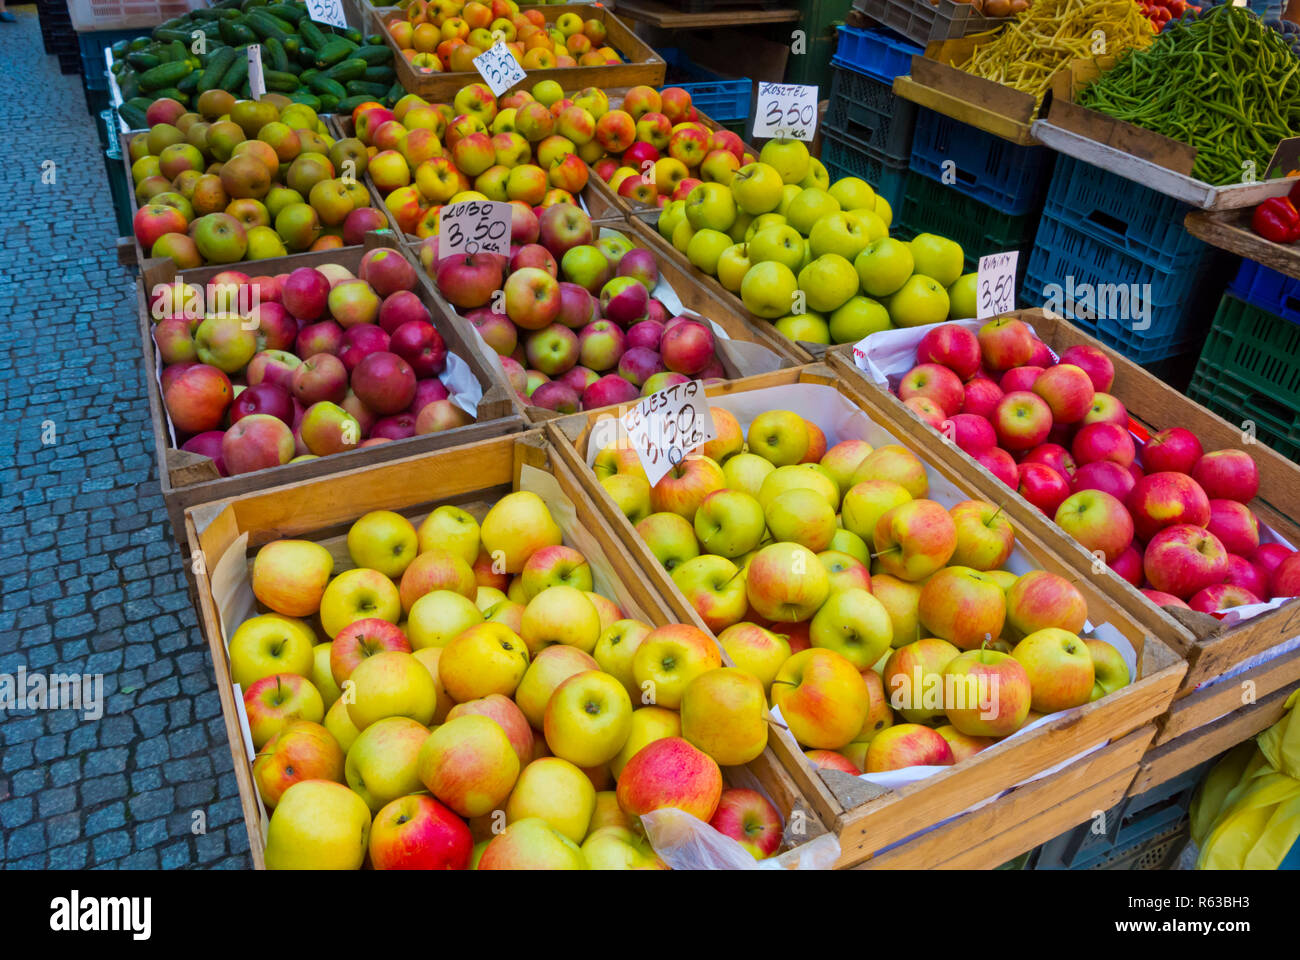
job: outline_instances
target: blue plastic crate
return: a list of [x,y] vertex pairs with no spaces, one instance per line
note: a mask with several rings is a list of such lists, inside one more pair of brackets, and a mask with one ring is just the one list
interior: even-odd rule
[[729,79],[695,64],[680,48],[669,48],[657,49],[658,54],[666,61],[670,74],[691,78],[686,82],[666,83],[661,89],[671,86],[678,86],[690,93],[693,105],[714,120],[723,123],[746,120],[750,114],[753,81],[747,78]]
[[1270,269],[1253,260],[1243,259],[1239,271],[1229,286],[1229,290],[1240,299],[1293,323],[1300,324],[1300,281]]
[[858,177],[868,182],[890,205],[895,222],[902,203],[908,170],[907,166],[855,146],[840,136],[835,130],[822,127],[822,153],[820,158],[826,167],[831,183],[843,177]]
[[917,113],[910,164],[912,169],[942,183],[947,169],[956,180],[948,185],[1006,214],[1019,215],[1028,213],[1038,207],[1052,168],[1054,152],[1045,147],[1020,146],[922,107]]
[[1157,266],[1168,269],[1191,253],[1203,250],[1205,245],[1186,231],[1183,222],[1190,206],[1165,195],[1072,157],[1062,156],[1057,159],[1044,204],[1044,212],[1064,223],[1120,250],[1149,260]]
[[867,30],[845,25],[838,27],[839,36],[836,53],[832,60],[833,66],[857,71],[885,83],[891,83],[896,76],[910,73],[912,56],[924,54],[923,48],[887,30]]
[[[1025,306],[1041,306],[1051,301],[1048,289],[1053,285],[1063,291],[1064,298],[1082,301],[1081,308],[1087,306],[1083,292],[1085,283],[1093,291],[1092,310],[1081,313],[1066,302],[1063,307],[1069,320],[1138,363],[1149,363],[1182,353],[1203,339],[1202,318],[1208,323],[1209,314],[1202,308],[1211,301],[1205,288],[1217,279],[1203,267],[1209,260],[1209,249],[1188,255],[1169,269],[1160,269],[1143,258],[1123,252],[1044,213],[1040,221],[1020,297]],[[1098,296],[1098,287],[1110,292],[1119,287],[1124,290],[1124,297]],[[1137,329],[1135,317],[1147,313],[1145,328]]]
[[89,90],[107,90],[108,86],[106,74],[107,69],[104,51],[117,41],[147,35],[148,31],[137,29],[128,30],[96,31],[77,34],[85,85]]
[[837,67],[832,70],[832,80],[823,127],[832,129],[851,145],[877,153],[895,164],[906,164],[910,154],[917,109],[915,104],[895,96],[890,86],[856,71]]

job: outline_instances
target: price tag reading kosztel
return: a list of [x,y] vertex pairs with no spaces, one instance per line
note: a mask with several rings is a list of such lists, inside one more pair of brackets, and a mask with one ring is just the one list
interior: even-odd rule
[[978,267],[976,319],[984,319],[1008,313],[1015,309],[1016,285],[1016,273],[1018,258],[1018,250],[981,256]]
[[306,0],[307,11],[310,19],[314,21],[346,29],[348,25],[343,9],[341,0]]
[[521,65],[516,61],[504,42],[500,40],[472,61],[474,65],[495,96],[499,97],[516,84],[525,79],[525,72]]
[[795,139],[812,142],[816,133],[818,113],[818,86],[760,82],[757,100],[753,133],[754,139],[769,138]]
[[509,203],[472,200],[443,207],[440,214],[438,251],[440,259],[453,255],[490,252],[508,256],[512,232],[512,208]]
[[266,89],[261,56],[261,49],[260,44],[251,44],[246,47],[248,64],[248,78],[250,97],[254,100],[260,99],[266,94]]
[[683,384],[674,385],[644,398],[622,416],[622,424],[639,457],[649,483],[653,486],[689,454],[716,436],[714,426],[703,383],[697,379]]

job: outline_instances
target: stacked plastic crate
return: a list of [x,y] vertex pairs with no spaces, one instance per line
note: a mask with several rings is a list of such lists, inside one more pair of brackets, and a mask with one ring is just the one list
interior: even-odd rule
[[751,107],[753,80],[748,78],[728,78],[694,63],[683,49],[669,47],[656,50],[667,63],[666,83],[661,88],[677,86],[689,92],[694,106],[715,121],[745,139],[749,135],[748,124]]
[[1225,278],[1215,266],[1215,250],[1190,235],[1182,225],[1188,206],[1167,196],[1079,160],[1061,156],[1052,177],[1021,293],[1024,304],[1037,306],[1055,301],[1071,321],[1140,364],[1150,365],[1187,352],[1199,344]]
[[893,77],[910,71],[911,57],[922,49],[884,30],[866,30],[845,26],[839,28],[838,50],[831,62],[832,69],[829,101],[822,127],[822,162],[826,165],[831,181],[851,175],[867,181],[890,203],[896,221],[902,197],[917,110],[915,105],[892,94]]
[[904,237],[933,232],[961,244],[969,270],[975,268],[981,255],[1020,249],[1020,272],[1023,276],[1028,248],[1033,241],[1054,156],[1048,148],[1021,146],[925,108],[918,109],[903,203],[895,232]]
[[1233,422],[1252,425],[1257,438],[1290,459],[1300,461],[1300,280],[1292,279],[1246,259],[1220,302],[1188,390],[1189,396]]

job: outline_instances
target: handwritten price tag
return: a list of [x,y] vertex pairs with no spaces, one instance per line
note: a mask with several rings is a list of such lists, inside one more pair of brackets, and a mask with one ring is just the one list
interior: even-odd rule
[[251,44],[246,47],[248,66],[248,80],[251,99],[258,100],[265,95],[266,89],[261,56],[261,44]]
[[753,133],[754,139],[769,138],[795,139],[812,142],[816,134],[818,111],[818,87],[788,84],[760,82],[757,100]]
[[978,267],[976,320],[1005,314],[1015,309],[1018,250],[981,256]]
[[499,97],[516,84],[525,79],[525,71],[515,59],[502,40],[498,40],[493,46],[472,61],[474,65],[495,96]]
[[693,380],[683,384],[674,385],[644,398],[622,417],[622,424],[638,455],[649,482],[653,486],[690,453],[716,436],[712,417],[702,381]]
[[444,207],[440,212],[439,243],[439,258],[467,253],[490,252],[508,256],[512,231],[512,209],[511,204],[493,201],[467,201]]
[[342,28],[348,27],[341,0],[306,0],[307,10],[310,20]]

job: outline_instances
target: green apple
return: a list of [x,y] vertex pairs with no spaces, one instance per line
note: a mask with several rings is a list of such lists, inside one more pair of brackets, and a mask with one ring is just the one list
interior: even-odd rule
[[935,234],[921,233],[911,240],[909,245],[913,256],[916,272],[932,278],[945,288],[951,285],[961,276],[964,266],[964,254],[960,244]]
[[843,256],[835,253],[827,253],[818,257],[799,272],[798,279],[799,287],[805,293],[807,306],[813,311],[820,313],[829,313],[844,304],[858,292],[859,278],[851,262]]
[[695,230],[687,217],[684,214],[674,228],[671,237],[672,244],[681,253],[685,254]]
[[658,512],[650,515],[636,525],[635,529],[653,555],[670,573],[684,562],[699,556],[699,548],[692,523],[678,514],[667,512]]
[[723,287],[732,293],[736,293],[740,291],[744,276],[751,266],[747,243],[734,243],[721,253],[716,264],[716,276]]
[[774,539],[780,542],[798,543],[816,553],[828,549],[836,527],[835,511],[822,494],[806,488],[794,488],[781,493],[770,501],[764,512],[767,525]]
[[858,219],[869,241],[874,241],[888,236],[888,225],[873,209],[859,208],[846,210],[849,215]]
[[801,187],[814,187],[825,190],[830,187],[828,171],[819,159],[810,156],[808,174],[799,182]]
[[847,210],[868,209],[873,209],[877,195],[874,189],[865,180],[855,177],[845,177],[838,180],[828,188],[828,192],[840,203],[842,208]]
[[768,163],[757,162],[744,165],[734,174],[730,187],[736,205],[740,211],[753,215],[758,215],[775,210],[782,199],[783,182],[779,171]]
[[756,454],[747,452],[731,456],[723,465],[723,472],[729,489],[744,492],[757,497],[767,476],[776,469],[770,461]]
[[938,323],[948,318],[949,302],[946,290],[936,279],[918,273],[912,275],[897,292],[890,297],[886,305],[892,321],[900,327],[911,327]]
[[733,226],[737,213],[736,204],[729,188],[721,183],[707,182],[695,187],[686,198],[685,213],[692,228],[697,231],[705,228],[721,231],[727,231]]
[[836,530],[831,542],[830,549],[853,557],[865,565],[870,566],[870,551],[862,537],[842,527]]
[[853,588],[832,593],[812,619],[809,631],[810,641],[813,647],[832,650],[849,660],[860,671],[866,670],[891,649],[893,628],[889,613],[883,604],[865,589]]
[[828,253],[833,253],[852,261],[866,246],[874,238],[868,234],[869,227],[862,219],[850,213],[841,212],[819,219],[813,226],[808,237],[814,257],[819,257]]
[[797,184],[785,184],[782,189],[782,194],[781,201],[776,210],[779,215],[785,216],[792,201],[802,192],[804,188]]
[[[770,319],[786,316],[791,308],[797,288],[797,280],[791,268],[774,259],[755,264],[746,274],[741,284],[741,298],[747,309],[756,315]],[[751,259],[753,250],[751,243]]]
[[772,139],[767,142],[760,151],[759,160],[774,167],[786,184],[798,184],[808,175],[810,155],[806,144],[800,140],[780,139]]
[[368,725],[346,752],[345,775],[349,787],[361,797],[371,811],[375,812],[397,797],[421,791],[423,786],[417,774],[420,749],[430,733],[425,726],[408,717],[389,717]]
[[733,245],[731,239],[727,234],[714,229],[705,228],[697,230],[688,243],[686,253],[688,259],[697,268],[710,275],[717,275],[719,260],[723,252]]
[[790,490],[797,489],[809,489],[819,494],[833,510],[838,510],[840,501],[840,492],[837,482],[813,464],[796,463],[779,467],[765,477],[758,495],[759,504],[766,510],[775,498]]
[[869,243],[854,260],[854,266],[858,274],[862,291],[872,297],[885,297],[899,290],[915,270],[911,247],[905,242],[894,238],[886,237]]
[[873,333],[892,328],[894,326],[886,309],[881,303],[868,297],[859,295],[851,298],[833,312],[829,319],[829,327],[832,343],[855,343]]
[[840,212],[840,203],[826,191],[816,188],[805,188],[796,196],[787,209],[786,216],[790,224],[804,236],[808,236],[814,225],[820,218]]
[[829,345],[831,343],[829,325],[823,317],[815,313],[787,315],[774,321],[775,328],[790,340],[808,343]]
[[685,200],[673,200],[668,202],[660,212],[658,223],[658,232],[666,239],[671,240],[675,227],[685,216]]
[[737,213],[735,221],[732,226],[727,232],[733,242],[739,243],[744,241],[747,234],[748,230],[754,219],[754,215],[741,211]]
[[892,224],[892,207],[888,201],[882,196],[877,194],[873,209],[885,224],[887,228]]
[[415,528],[406,518],[394,512],[381,510],[366,513],[352,525],[347,536],[348,551],[354,566],[372,568],[394,579],[399,577],[418,553],[418,540]]
[[803,238],[793,227],[786,225],[778,225],[764,228],[757,232],[748,243],[749,261],[754,265],[770,261],[780,263],[792,271],[798,269],[802,263],[805,250]]
[[704,499],[697,511],[694,520],[694,529],[697,539],[705,552],[733,559],[755,549],[762,540],[765,530],[764,512],[757,499],[750,494],[739,490],[717,490]]
[[977,312],[977,286],[978,272],[971,272],[961,275],[947,290],[950,303],[948,319],[952,320],[974,318]]
[[785,226],[789,223],[784,215],[779,213],[765,213],[754,218],[746,229],[744,239],[746,243],[751,242],[755,235],[762,230],[772,226]]
[[451,505],[442,505],[435,509],[421,524],[418,530],[418,546],[421,553],[437,548],[445,550],[462,559],[471,566],[475,563],[480,551],[480,527],[475,518],[465,510]]

